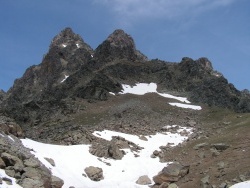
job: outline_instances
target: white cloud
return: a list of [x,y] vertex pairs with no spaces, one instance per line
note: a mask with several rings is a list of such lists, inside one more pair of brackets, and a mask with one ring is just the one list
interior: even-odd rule
[[137,21],[152,19],[159,19],[174,20],[180,17],[184,17],[197,14],[209,10],[219,7],[221,7],[229,5],[236,0],[94,0],[95,3],[104,5],[118,16],[117,18],[121,20],[134,23]]

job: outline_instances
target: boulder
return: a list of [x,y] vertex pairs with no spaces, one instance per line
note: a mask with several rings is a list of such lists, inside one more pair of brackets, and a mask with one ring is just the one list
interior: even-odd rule
[[53,166],[55,166],[55,163],[53,159],[49,158],[45,158],[45,160],[46,160]]
[[200,187],[203,188],[209,188],[209,183],[210,185],[209,180],[210,177],[208,175],[202,178],[200,184],[201,182]]
[[169,184],[170,183],[164,182],[158,187],[161,188],[168,188]]
[[176,162],[176,163],[169,164],[168,166],[163,168],[162,171],[159,172],[158,175],[154,176],[153,179],[155,183],[160,185],[165,182],[177,182],[180,178],[185,176],[185,175],[189,173],[189,166],[184,166],[179,163]]
[[117,160],[117,159],[119,160],[123,158],[124,154],[124,152],[120,150],[119,150],[118,146],[114,143],[111,143],[108,147],[108,155],[112,158]]
[[6,166],[14,166],[14,167],[19,169],[20,167],[21,169],[24,168],[23,162],[17,157],[9,154],[7,153],[3,153],[2,152],[1,157],[4,162]]
[[196,150],[209,146],[208,145],[208,143],[201,143],[196,145],[192,148]]
[[28,167],[32,167],[35,168],[40,166],[40,165],[39,161],[33,158],[29,158],[29,159],[24,160],[24,165]]
[[3,169],[7,166],[6,165],[4,161],[3,161],[1,157],[0,158],[0,168]]
[[88,177],[93,181],[99,181],[103,179],[104,179],[103,174],[103,170],[101,168],[92,166],[90,166],[84,169],[84,170]]
[[39,180],[35,180],[30,178],[24,178],[20,184],[22,187],[27,188],[43,188],[43,182]]
[[64,182],[63,180],[55,176],[52,176],[51,179],[51,187],[54,188],[61,188],[63,186]]
[[0,116],[0,131],[1,131],[6,134],[11,134],[17,137],[23,137],[24,135],[22,130],[20,126],[17,123],[16,124],[14,120],[8,117],[4,116]]
[[147,185],[152,183],[150,179],[147,175],[143,175],[145,176],[140,176],[136,182],[136,184],[143,185]]
[[211,146],[220,151],[221,151],[225,150],[230,147],[228,144],[222,143],[218,143],[214,144]]
[[178,188],[178,187],[175,183],[171,183],[168,187],[169,188]]

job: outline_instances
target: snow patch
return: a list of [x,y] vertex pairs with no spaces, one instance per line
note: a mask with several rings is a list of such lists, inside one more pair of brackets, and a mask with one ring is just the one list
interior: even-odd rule
[[249,188],[250,186],[250,180],[244,182],[238,183],[230,187],[231,188]]
[[80,46],[77,42],[76,44],[77,48],[80,48]]
[[127,93],[139,95],[143,95],[147,93],[156,93],[161,96],[167,98],[172,98],[180,101],[182,102],[189,103],[191,102],[186,99],[188,98],[182,97],[177,97],[169,94],[163,93],[161,93],[157,92],[157,84],[155,83],[149,83],[151,84],[143,83],[138,83],[134,86],[132,86],[124,84],[122,85],[123,89],[123,91],[119,93],[121,94],[125,94]]
[[9,135],[8,134],[8,138],[14,142],[16,141]]
[[189,108],[195,110],[200,110],[203,108],[199,107],[201,106],[191,105],[180,103],[169,103],[170,105],[179,107],[184,108]]
[[3,188],[22,188],[20,185],[16,184],[16,179],[11,177],[7,175],[3,169],[0,169],[0,178],[4,178],[4,177],[8,178],[12,180],[12,185],[8,185],[5,181],[2,181],[2,183],[0,187]]
[[[175,146],[188,138],[177,133],[158,133],[155,135],[147,136],[148,141],[141,140],[138,136],[107,130],[103,131],[96,131],[92,134],[110,141],[113,136],[121,136],[130,141],[144,148],[136,153],[139,157],[134,157],[134,152],[128,149],[125,149],[126,155],[120,160],[107,159],[101,158],[101,160],[89,153],[89,145],[82,145],[64,146],[45,144],[28,139],[23,139],[21,140],[24,146],[34,150],[33,154],[46,166],[51,169],[53,175],[57,176],[64,180],[64,188],[72,186],[78,188],[82,187],[91,188],[107,187],[112,188],[118,188],[148,187],[148,185],[138,185],[135,183],[138,178],[143,175],[148,175],[150,179],[167,165],[167,163],[160,163],[158,158],[150,158],[151,154],[161,146],[170,143],[174,143]],[[81,174],[85,174],[84,169],[89,166],[95,166],[103,169],[104,180],[97,182],[92,181]],[[55,160],[55,166],[51,166],[44,158],[46,157]],[[191,129],[183,128],[187,130],[191,133]],[[104,163],[110,163],[110,166]]]
[[66,77],[60,82],[62,83],[70,76],[66,75],[63,75]]
[[64,48],[68,46],[66,44],[62,44],[63,49]]

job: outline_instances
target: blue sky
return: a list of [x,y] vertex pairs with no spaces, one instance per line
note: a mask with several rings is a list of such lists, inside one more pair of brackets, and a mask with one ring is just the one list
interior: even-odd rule
[[149,57],[150,59],[157,58],[168,61],[180,62],[183,57],[190,57],[194,59],[201,57],[206,57],[212,62],[214,69],[222,73],[227,78],[229,82],[234,84],[237,89],[250,89],[250,1],[246,0],[128,0],[45,0],[41,1],[27,0],[0,0],[0,22],[1,26],[0,33],[0,88],[6,91],[12,86],[15,79],[20,78],[28,67],[32,65],[40,64],[43,56],[48,50],[50,43],[54,36],[67,26],[71,27],[75,33],[80,34],[86,42],[94,49],[100,44],[116,29],[122,29],[133,37],[135,41],[137,49]]

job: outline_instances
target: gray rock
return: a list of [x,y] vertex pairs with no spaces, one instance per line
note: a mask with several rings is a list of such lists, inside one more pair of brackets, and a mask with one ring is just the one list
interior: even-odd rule
[[5,184],[12,185],[12,180],[11,179],[7,177],[4,177],[1,179],[7,183]]
[[33,158],[29,158],[29,159],[24,160],[24,165],[28,167],[32,167],[35,168],[40,166],[40,162],[37,160]]
[[178,187],[175,183],[171,183],[168,187],[169,188],[178,188]]
[[90,166],[90,167],[85,168],[84,170],[88,177],[93,181],[99,181],[103,179],[104,179],[103,174],[103,170],[101,168],[97,167]]
[[148,139],[144,136],[140,136],[139,139],[146,141],[148,141]]
[[196,150],[197,150],[201,148],[203,148],[209,145],[207,144],[209,143],[201,143],[196,145],[192,148]]
[[9,176],[11,177],[15,177],[15,170],[14,169],[10,170],[12,169],[5,169],[5,173]]
[[212,156],[215,157],[219,156],[220,154],[220,153],[217,149],[213,148],[211,148],[210,151],[212,152]]
[[224,182],[220,184],[219,187],[220,188],[228,188],[227,183]]
[[0,158],[0,168],[3,169],[7,166],[6,165],[4,161],[3,161],[1,157]]
[[17,157],[9,154],[7,153],[2,153],[1,156],[2,159],[6,165],[7,166],[13,166],[14,170],[18,172],[22,171],[24,167],[22,160],[21,160]]
[[224,169],[225,165],[226,164],[222,161],[221,161],[218,163],[217,164],[219,170]]
[[38,180],[36,180],[28,178],[24,178],[20,184],[22,187],[27,188],[44,188],[43,183],[42,181]]
[[24,172],[22,176],[22,177],[27,178],[33,179],[34,180],[38,180],[42,179],[42,175],[40,171],[36,168],[28,167],[26,167],[22,170],[24,170]]
[[209,180],[210,176],[208,175],[202,178],[200,183],[202,184],[200,184],[201,188],[209,188],[209,183],[210,185]]
[[55,163],[53,159],[49,158],[45,158],[47,157],[43,158],[48,161],[52,166],[55,166]]
[[222,143],[218,143],[214,144],[211,146],[220,151],[221,151],[225,150],[230,147],[228,144]]
[[54,188],[60,188],[64,185],[64,181],[61,179],[55,176],[52,176],[51,179],[51,187]]
[[117,160],[117,159],[119,160],[123,158],[124,154],[124,152],[120,150],[119,150],[118,146],[114,143],[111,143],[108,148],[108,153],[110,157]]
[[136,182],[136,184],[143,185],[147,185],[152,183],[150,179],[147,175],[143,175],[145,176],[140,176]]
[[185,176],[185,175],[189,173],[189,166],[184,166],[178,163],[173,163],[169,165],[168,166],[163,168],[161,172],[159,172],[159,174],[153,177],[153,179],[155,183],[160,185],[161,184],[164,182],[177,182],[180,178]]
[[168,188],[169,184],[170,183],[164,182],[158,187],[161,188]]

